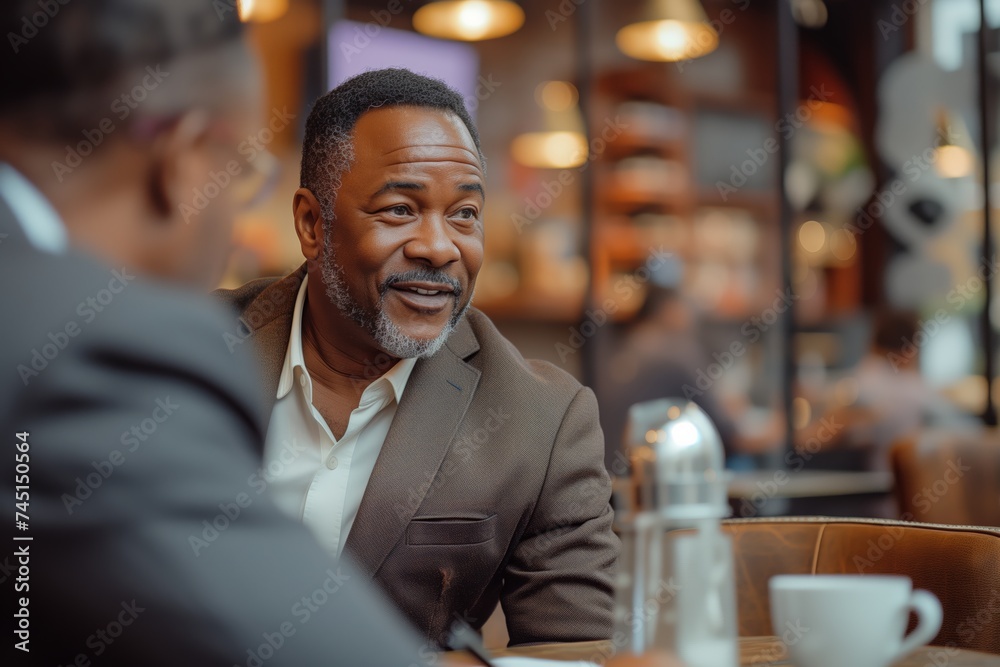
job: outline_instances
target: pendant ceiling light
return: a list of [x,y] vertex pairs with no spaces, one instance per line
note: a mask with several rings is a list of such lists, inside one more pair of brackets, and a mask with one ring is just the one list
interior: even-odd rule
[[536,102],[542,111],[542,127],[537,131],[521,134],[514,139],[511,148],[512,155],[517,162],[528,167],[547,169],[562,169],[579,167],[588,160],[588,144],[578,100],[578,91],[571,83],[564,81],[546,81],[537,87],[535,93]]
[[718,33],[708,22],[706,15],[698,0],[649,0],[637,21],[620,29],[616,36],[616,44],[623,53],[639,60],[671,62],[696,58],[712,52],[718,45]]
[[413,24],[416,30],[424,34],[445,39],[468,41],[477,41],[501,37],[515,32],[524,24],[525,16],[523,9],[515,2],[508,0],[436,0],[425,5],[416,11],[413,17]]
[[279,18],[287,12],[289,5],[289,0],[239,0],[238,7],[240,19],[244,22],[253,22],[262,23],[272,21]]
[[973,174],[976,164],[976,159],[970,148],[962,143],[968,143],[968,138],[964,142],[959,139],[970,136],[960,115],[944,110],[939,112],[936,124],[937,144],[935,151],[934,163],[936,171],[942,178],[953,179],[963,178]]

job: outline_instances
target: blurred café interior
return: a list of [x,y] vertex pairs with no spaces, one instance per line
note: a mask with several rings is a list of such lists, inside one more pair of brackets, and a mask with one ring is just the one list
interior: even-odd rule
[[997,454],[997,328],[1000,324],[994,244],[998,174],[996,77],[1000,74],[1000,1],[948,0],[527,0],[244,0],[239,8],[264,63],[271,123],[257,137],[282,167],[269,194],[241,215],[227,286],[290,271],[302,262],[290,215],[305,116],[316,97],[359,71],[398,65],[443,79],[461,92],[479,127],[487,160],[486,259],[473,301],[527,357],[547,359],[593,388],[599,399],[609,469],[618,473],[627,405],[665,395],[694,400],[712,418],[725,444],[733,514],[739,517],[814,514],[916,519],[930,522],[1000,525],[1000,458]]

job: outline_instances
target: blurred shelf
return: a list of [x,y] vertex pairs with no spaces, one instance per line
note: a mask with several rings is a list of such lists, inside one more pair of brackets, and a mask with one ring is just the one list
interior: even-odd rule
[[762,192],[749,190],[738,190],[732,193],[727,193],[724,200],[721,193],[715,188],[707,188],[703,186],[698,189],[696,197],[697,205],[705,207],[725,207],[750,209],[760,213],[771,213],[777,217],[779,206],[778,195],[773,192]]
[[554,298],[550,295],[540,298],[529,298],[522,296],[517,295],[510,297],[481,302],[477,301],[474,305],[488,315],[491,319],[511,321],[534,321],[554,323],[566,323],[570,324],[578,322],[582,319],[584,307],[582,299],[569,297],[565,298]]

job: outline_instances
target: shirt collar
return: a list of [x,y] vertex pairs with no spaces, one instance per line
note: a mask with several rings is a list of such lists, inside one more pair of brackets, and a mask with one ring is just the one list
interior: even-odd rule
[[[279,380],[276,399],[281,400],[294,388],[296,369],[305,377],[309,377],[305,363],[302,345],[302,322],[307,290],[308,274],[303,279],[295,301],[289,341]],[[362,403],[366,402],[365,394],[370,394],[369,390],[386,382],[390,385],[395,402],[400,402],[408,380],[416,363],[416,357],[400,360],[367,388],[362,396]]]
[[53,254],[62,254],[67,250],[68,240],[65,227],[60,217],[52,205],[32,183],[13,167],[5,163],[0,163],[0,195],[6,202],[30,243],[39,250]]

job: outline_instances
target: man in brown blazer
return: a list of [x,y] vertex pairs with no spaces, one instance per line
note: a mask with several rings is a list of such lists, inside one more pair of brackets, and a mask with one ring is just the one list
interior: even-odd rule
[[319,100],[307,120],[301,185],[293,200],[295,227],[307,263],[284,279],[264,279],[218,294],[240,312],[239,326],[228,342],[235,352],[256,354],[263,368],[271,421],[257,485],[269,487],[280,507],[306,523],[334,556],[346,549],[430,640],[441,643],[457,618],[478,629],[501,601],[512,644],[610,638],[612,627],[612,571],[620,545],[611,529],[610,482],[603,464],[604,446],[594,394],[552,364],[524,359],[481,312],[469,307],[483,255],[484,168],[477,131],[458,94],[442,83],[401,69],[368,72],[344,83]]

